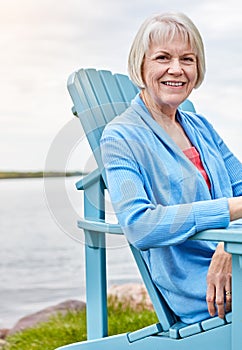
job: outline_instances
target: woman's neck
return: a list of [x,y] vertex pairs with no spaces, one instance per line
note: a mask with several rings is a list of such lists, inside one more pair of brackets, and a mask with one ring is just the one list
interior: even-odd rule
[[140,94],[141,97],[149,112],[153,118],[155,120],[160,124],[162,125],[164,123],[168,125],[176,122],[176,113],[177,109],[176,108],[172,108],[169,106],[160,106],[157,104],[155,102],[146,91],[147,90],[142,90]]
[[183,151],[193,146],[179,122],[177,121],[176,116],[177,109],[167,108],[165,106],[163,108],[155,104],[155,102],[150,98],[148,94],[145,93],[143,89],[140,95],[143,101],[152,117],[163,129]]

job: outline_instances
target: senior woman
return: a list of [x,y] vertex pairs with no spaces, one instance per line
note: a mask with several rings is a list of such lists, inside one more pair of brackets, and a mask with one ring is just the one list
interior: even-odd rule
[[144,22],[133,41],[129,57],[129,73],[132,80],[140,89],[140,93],[136,96],[127,110],[108,124],[104,131],[101,142],[101,148],[111,200],[119,222],[129,242],[141,251],[154,282],[175,314],[184,322],[193,323],[217,314],[222,318],[231,308],[231,255],[225,252],[222,243],[195,241],[187,239],[200,230],[215,228],[227,228],[231,221],[242,218],[242,165],[227,147],[209,122],[199,114],[179,110],[179,105],[202,83],[205,72],[205,63],[203,43],[198,30],[189,18],[183,14],[169,13],[151,17]]

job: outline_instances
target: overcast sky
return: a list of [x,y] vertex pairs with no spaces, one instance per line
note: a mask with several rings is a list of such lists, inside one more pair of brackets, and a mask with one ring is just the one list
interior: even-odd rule
[[[130,45],[137,30],[143,20],[154,13],[173,10],[185,12],[193,20],[200,30],[205,44],[207,64],[207,72],[205,81],[199,89],[193,92],[191,98],[197,109],[209,119],[236,155],[242,160],[242,111],[242,28],[240,0],[205,0],[200,2],[177,0],[117,0],[0,0],[0,75],[1,79],[0,90],[0,119],[1,123],[0,136],[0,170],[36,170],[44,168],[47,155],[56,137],[73,118],[71,112],[72,103],[66,88],[66,82],[70,73],[81,67],[88,68],[108,69],[114,72],[126,73],[127,57]],[[86,161],[85,141],[77,152],[75,151],[70,167],[81,169]]]

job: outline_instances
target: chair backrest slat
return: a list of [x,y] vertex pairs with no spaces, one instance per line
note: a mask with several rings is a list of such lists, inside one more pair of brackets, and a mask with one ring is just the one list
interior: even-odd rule
[[90,145],[93,152],[99,149],[99,143],[102,133],[103,129],[106,124],[106,120],[104,119],[103,114],[93,92],[93,89],[90,83],[85,71],[82,69],[77,72],[75,72],[69,77],[68,82],[68,89],[73,101],[74,105],[74,110],[79,118],[85,133]]
[[[123,98],[122,92],[119,86],[117,81],[110,71],[100,71],[100,75],[102,79],[105,88],[109,97],[110,101],[112,104],[114,109],[115,115],[118,115],[122,113],[129,105],[131,100],[125,101],[124,96]],[[110,121],[112,118],[110,115],[108,118]],[[135,95],[134,93],[133,98]]]
[[131,81],[128,77],[128,76],[121,74],[115,74],[115,78],[118,84],[122,94],[124,101],[130,102],[138,92],[139,90]]
[[97,71],[93,69],[90,69],[86,71],[87,76],[89,79],[90,85],[92,86],[93,94],[94,92],[96,99],[95,103],[96,102],[100,108],[103,114],[103,120],[105,121],[105,125],[110,119],[110,115],[111,116],[111,120],[115,115],[115,111],[113,107],[112,101],[107,93],[107,92],[102,79],[101,80],[100,72]]

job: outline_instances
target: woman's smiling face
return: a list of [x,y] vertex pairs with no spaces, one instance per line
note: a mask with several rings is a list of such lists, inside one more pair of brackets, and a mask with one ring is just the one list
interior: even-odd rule
[[167,108],[176,109],[190,94],[196,84],[198,76],[196,54],[192,50],[189,42],[183,40],[180,36],[176,36],[173,40],[165,43],[161,42],[161,43],[152,42],[146,52],[142,66],[143,80],[145,84],[145,91],[160,109]]

